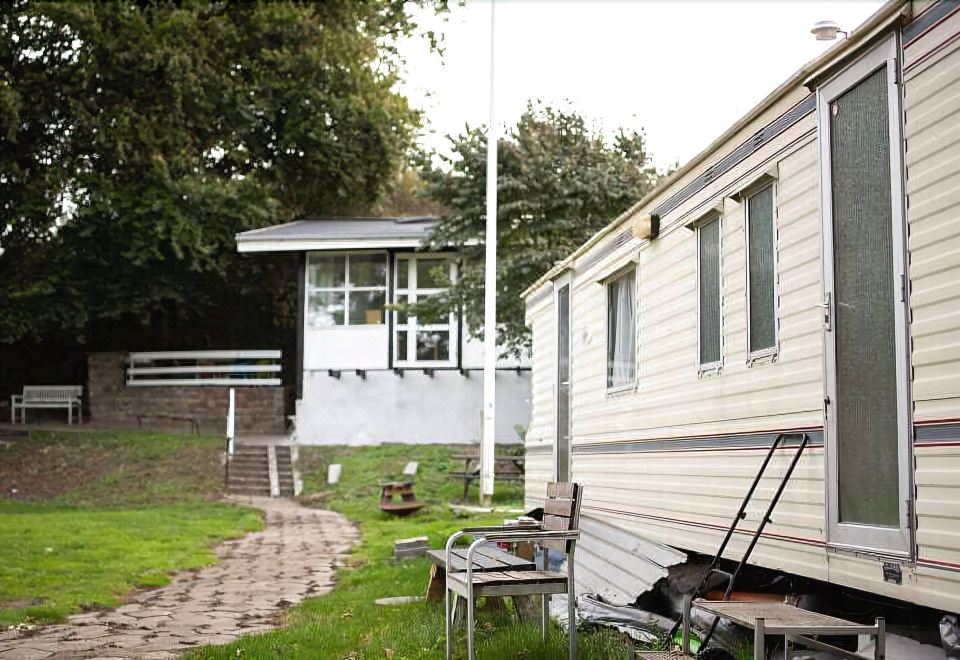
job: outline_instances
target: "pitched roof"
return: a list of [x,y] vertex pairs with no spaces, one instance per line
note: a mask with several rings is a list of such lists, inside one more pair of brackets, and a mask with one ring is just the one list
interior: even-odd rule
[[311,217],[287,223],[240,233],[236,237],[238,252],[267,252],[367,248],[402,247],[418,247],[438,220],[434,217],[417,216],[408,217]]

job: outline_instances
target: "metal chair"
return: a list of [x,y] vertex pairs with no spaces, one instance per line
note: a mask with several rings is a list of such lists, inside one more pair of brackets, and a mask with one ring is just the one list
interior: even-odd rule
[[[552,594],[567,593],[568,602],[569,659],[576,659],[576,604],[574,570],[576,541],[579,537],[578,523],[582,489],[577,483],[548,483],[542,523],[535,525],[466,528],[449,536],[446,545],[446,566],[453,566],[452,550],[456,540],[466,534],[474,539],[468,549],[465,570],[456,572],[447,570],[445,591],[446,659],[452,658],[453,632],[453,604],[457,595],[466,599],[467,607],[466,615],[468,658],[474,660],[474,599],[483,596],[519,596],[542,595],[542,635],[546,641],[549,627],[549,601]],[[473,558],[478,548],[488,542],[533,542],[541,547],[543,560],[539,571],[474,572]],[[547,550],[553,548],[566,554],[566,571],[547,571]]]

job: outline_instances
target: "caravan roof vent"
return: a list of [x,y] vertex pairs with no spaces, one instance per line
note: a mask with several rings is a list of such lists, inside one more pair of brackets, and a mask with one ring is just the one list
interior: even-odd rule
[[842,33],[844,37],[849,36],[847,32],[842,30],[840,25],[836,22],[827,20],[816,22],[811,29],[811,33],[814,34],[818,41],[834,41],[837,37],[838,33]]

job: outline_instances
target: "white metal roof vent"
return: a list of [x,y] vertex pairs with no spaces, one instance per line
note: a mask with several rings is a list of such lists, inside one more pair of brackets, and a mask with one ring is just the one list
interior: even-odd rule
[[841,27],[836,21],[825,20],[816,22],[811,29],[811,33],[814,34],[818,41],[832,41],[836,39],[838,34],[842,33],[845,37],[849,36],[847,32],[841,29]]

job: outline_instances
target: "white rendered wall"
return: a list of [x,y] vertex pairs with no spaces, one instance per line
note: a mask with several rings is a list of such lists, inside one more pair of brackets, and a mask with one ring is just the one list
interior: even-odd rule
[[[369,371],[364,379],[352,371],[342,371],[339,378],[331,377],[327,371],[304,371],[303,397],[297,404],[295,440],[301,444],[330,444],[367,445],[388,442],[417,443],[478,443],[482,397],[482,373],[477,371],[465,376],[454,370],[436,370],[432,377],[415,370],[405,370],[402,377],[390,371]],[[496,442],[520,442],[515,426],[527,427],[530,413],[530,371],[498,371],[496,375],[497,395]]]

